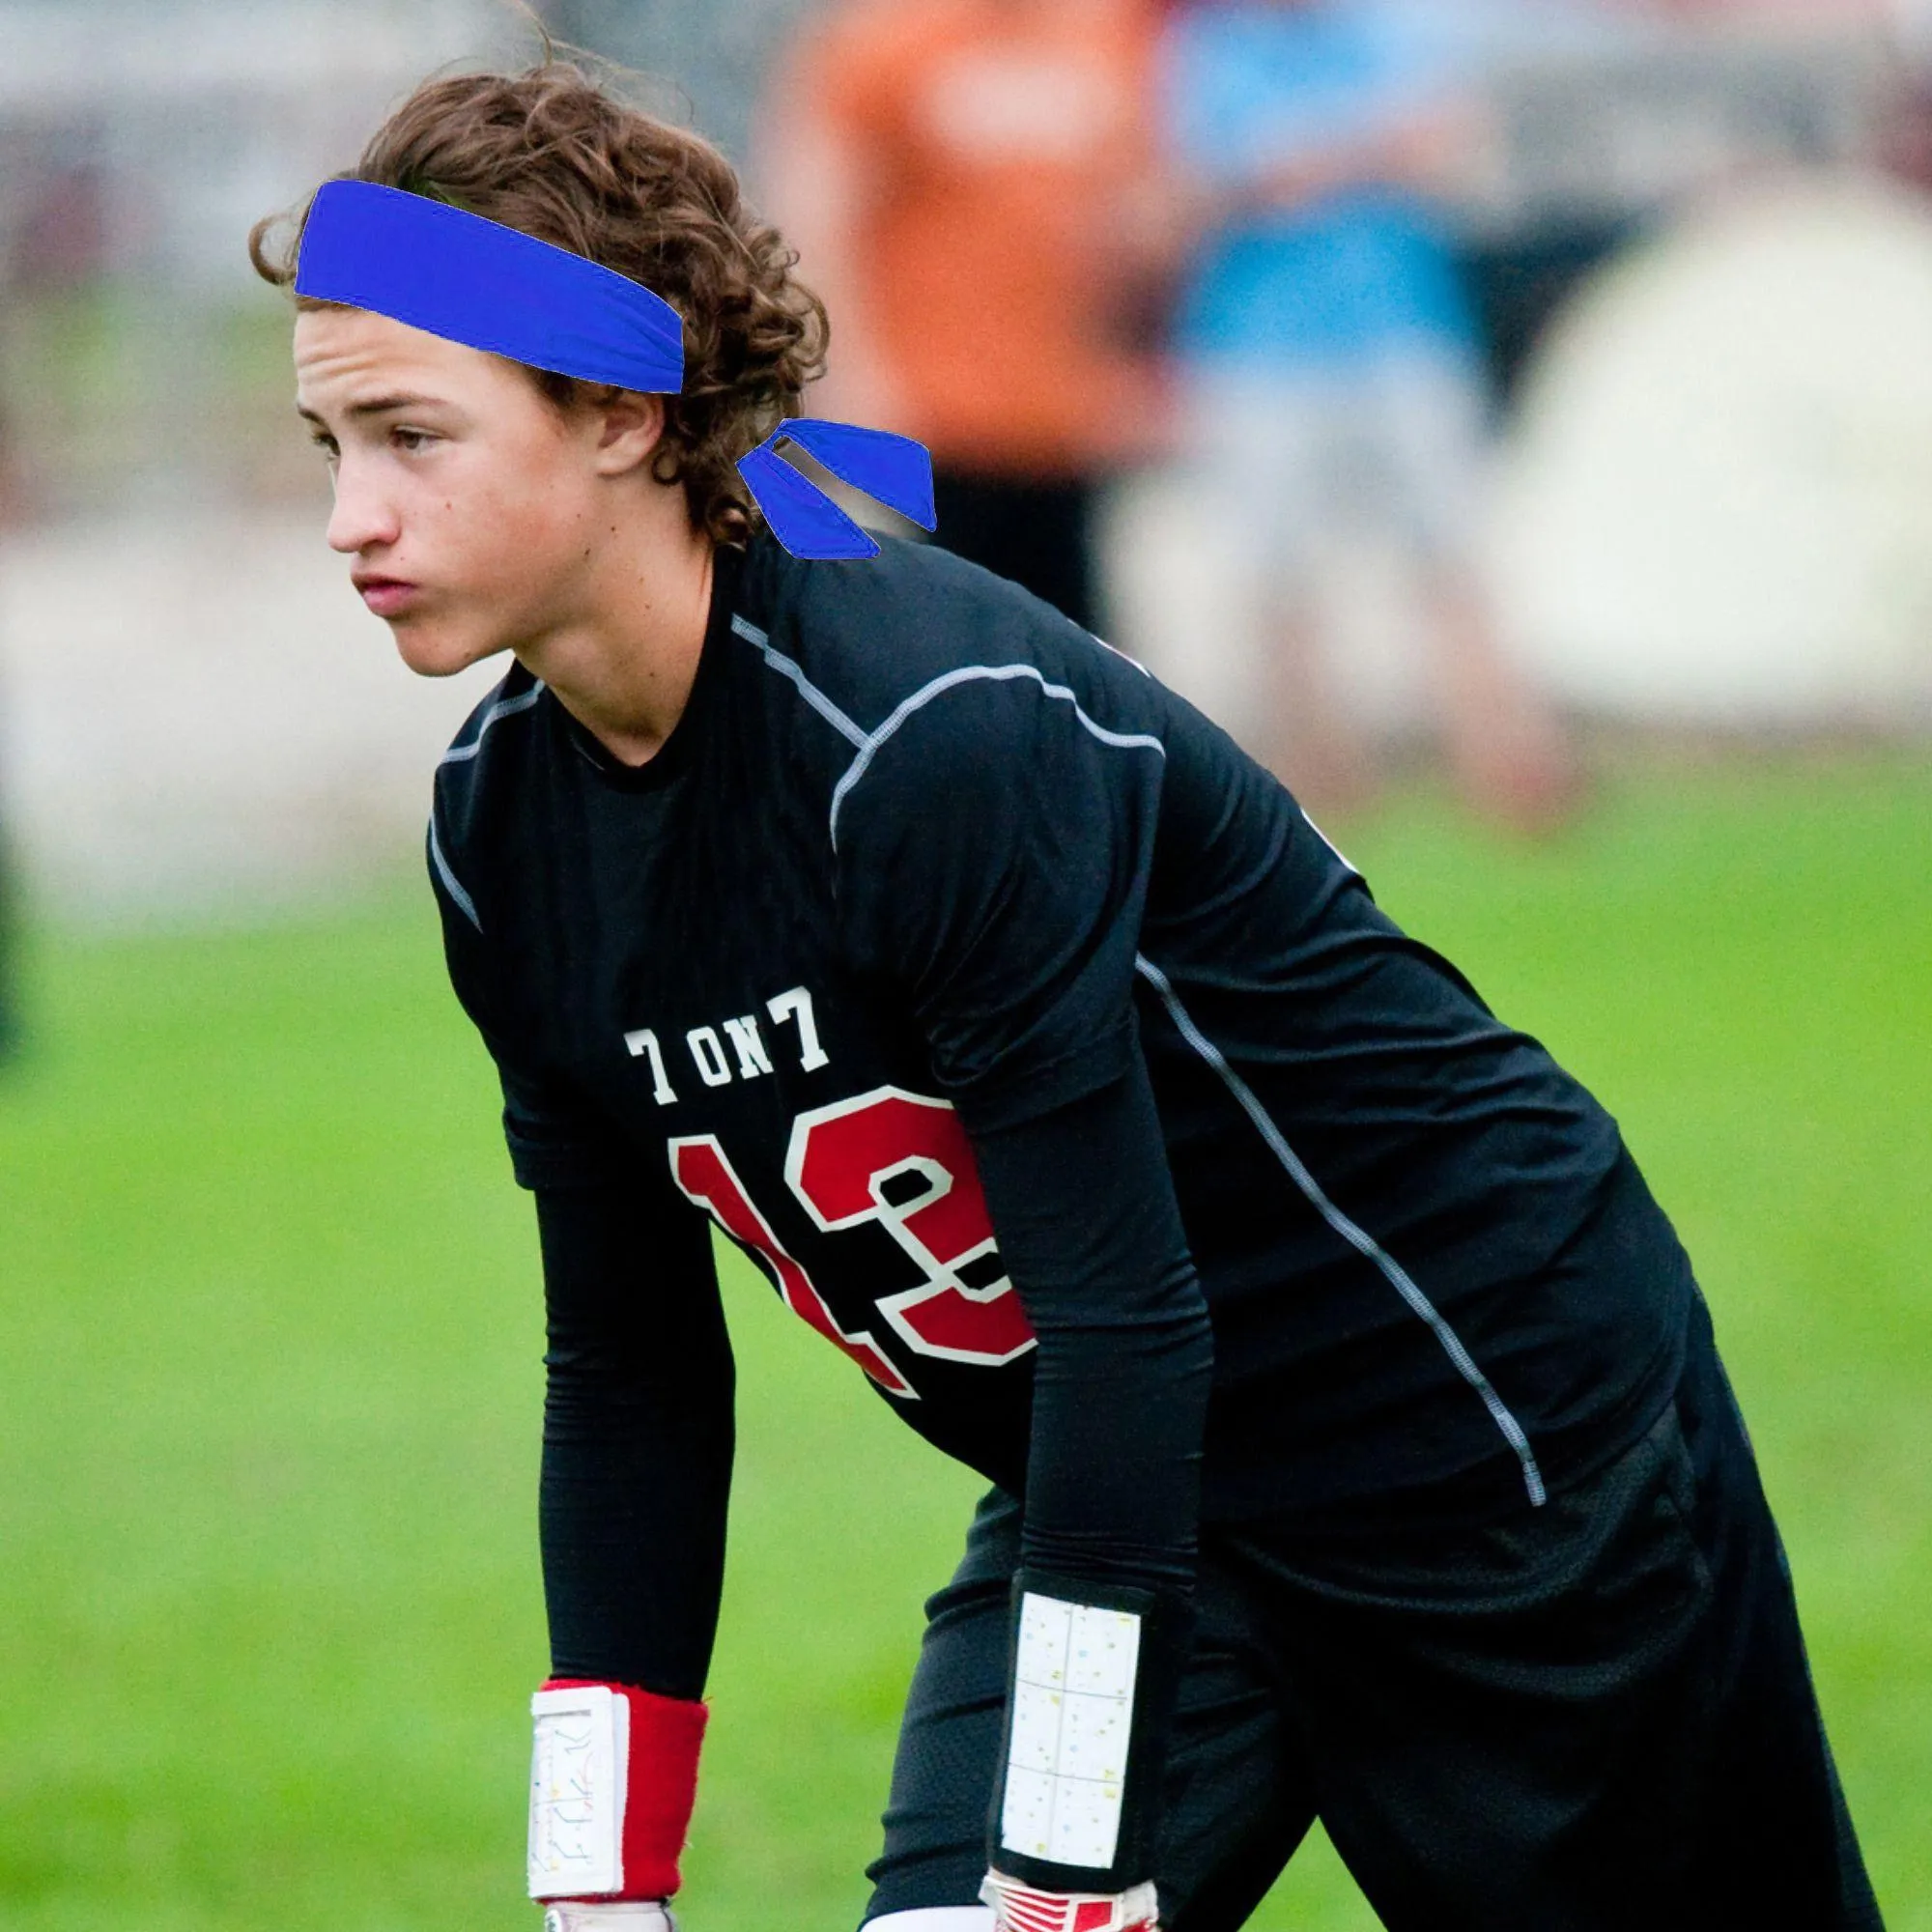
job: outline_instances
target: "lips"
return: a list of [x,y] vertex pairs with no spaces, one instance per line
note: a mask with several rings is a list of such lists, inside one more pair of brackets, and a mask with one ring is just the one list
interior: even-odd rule
[[368,607],[379,614],[387,615],[399,609],[417,593],[417,586],[402,581],[378,578],[370,578],[361,581],[358,586]]

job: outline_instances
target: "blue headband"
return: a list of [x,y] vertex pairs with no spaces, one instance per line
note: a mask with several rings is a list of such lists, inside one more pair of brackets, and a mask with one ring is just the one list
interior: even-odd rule
[[[336,179],[318,189],[304,226],[295,285],[298,294],[380,313],[436,335],[546,370],[644,393],[677,393],[684,381],[683,322],[669,303],[630,277],[549,242],[440,201],[377,184]],[[787,418],[736,466],[776,536],[795,555],[828,560],[875,556],[880,546],[812,481],[775,453],[779,440],[793,439],[837,476],[929,530],[936,527],[930,457],[922,443],[888,432],[818,419]]]

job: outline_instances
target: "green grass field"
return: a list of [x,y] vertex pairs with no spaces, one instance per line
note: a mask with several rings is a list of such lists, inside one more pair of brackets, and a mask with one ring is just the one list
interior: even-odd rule
[[[0,1079],[0,1927],[139,1926],[143,1932],[455,1932],[534,1925],[520,1891],[528,1695],[546,1665],[533,1524],[542,1327],[531,1211],[507,1176],[489,1065],[444,986],[428,891],[412,879],[363,906],[261,931],[33,938],[27,952],[32,1050]],[[1827,1717],[1892,1932],[1932,1929],[1932,776],[1921,759],[1876,753],[1773,766],[1660,764],[1619,780],[1577,832],[1535,851],[1491,841],[1419,790],[1337,836],[1397,919],[1459,961],[1503,1016],[1540,1036],[1611,1107],[1697,1263],[1791,1552]],[[692,1932],[842,1932],[856,1920],[923,1595],[948,1572],[977,1484],[900,1430],[852,1373],[735,1261],[726,1283],[741,1361],[741,1459],[711,1737],[685,1890]],[[1309,1846],[1255,1924],[1336,1932],[1376,1922],[1324,1845]]]

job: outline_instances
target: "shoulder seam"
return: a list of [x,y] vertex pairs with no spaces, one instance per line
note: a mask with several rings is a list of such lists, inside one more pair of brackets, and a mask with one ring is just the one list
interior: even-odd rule
[[798,662],[774,649],[769,640],[768,634],[738,613],[731,618],[732,631],[752,643],[761,654],[769,668],[785,677],[795,686],[807,703],[855,747],[863,747],[867,736],[824,692],[811,682]]
[[874,731],[859,735],[855,757],[838,782],[832,796],[828,828],[832,847],[836,853],[838,817],[844,799],[864,776],[879,750],[915,712],[949,691],[969,682],[1029,679],[1037,682],[1044,696],[1069,704],[1078,723],[1096,740],[1120,749],[1150,749],[1166,758],[1166,748],[1160,739],[1146,733],[1117,733],[1098,724],[1081,705],[1075,693],[1067,686],[1051,683],[1037,668],[1024,663],[1000,666],[964,666],[934,678],[901,701]]

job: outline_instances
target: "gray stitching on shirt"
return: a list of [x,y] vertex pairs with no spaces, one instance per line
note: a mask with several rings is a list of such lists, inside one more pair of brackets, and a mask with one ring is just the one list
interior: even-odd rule
[[976,666],[959,668],[936,677],[901,701],[879,727],[860,740],[857,754],[834,789],[829,815],[829,837],[836,853],[838,817],[843,801],[867,769],[877,752],[910,716],[942,694],[964,683],[980,680],[1007,681],[1018,678],[1033,678],[1046,696],[1070,704],[1079,723],[1097,740],[1118,748],[1148,748],[1166,757],[1166,748],[1158,738],[1146,734],[1126,734],[1110,731],[1088,715],[1069,687],[1050,683],[1037,668],[1026,664],[997,667]]
[[731,629],[758,648],[770,668],[790,680],[808,703],[852,744],[863,747],[867,736],[857,724],[810,680],[799,665],[771,646],[766,633],[737,613],[731,619]]
[[450,896],[480,934],[483,929],[474,903],[452,870],[442,852],[437,833],[434,809],[429,819],[429,848],[437,872]]
[[1251,1090],[1217,1048],[1194,1024],[1164,973],[1143,955],[1136,955],[1136,968],[1154,987],[1183,1038],[1213,1069],[1306,1198],[1332,1229],[1381,1271],[1411,1310],[1429,1326],[1460,1374],[1483,1401],[1496,1426],[1518,1457],[1530,1504],[1541,1507],[1548,1494],[1527,1436],[1450,1325],[1405,1269],[1327,1197]]
[[480,721],[475,738],[466,744],[450,748],[440,760],[440,765],[474,758],[480,751],[484,737],[493,724],[501,719],[527,710],[537,702],[546,687],[539,680],[529,692],[517,698],[505,700],[491,707]]

